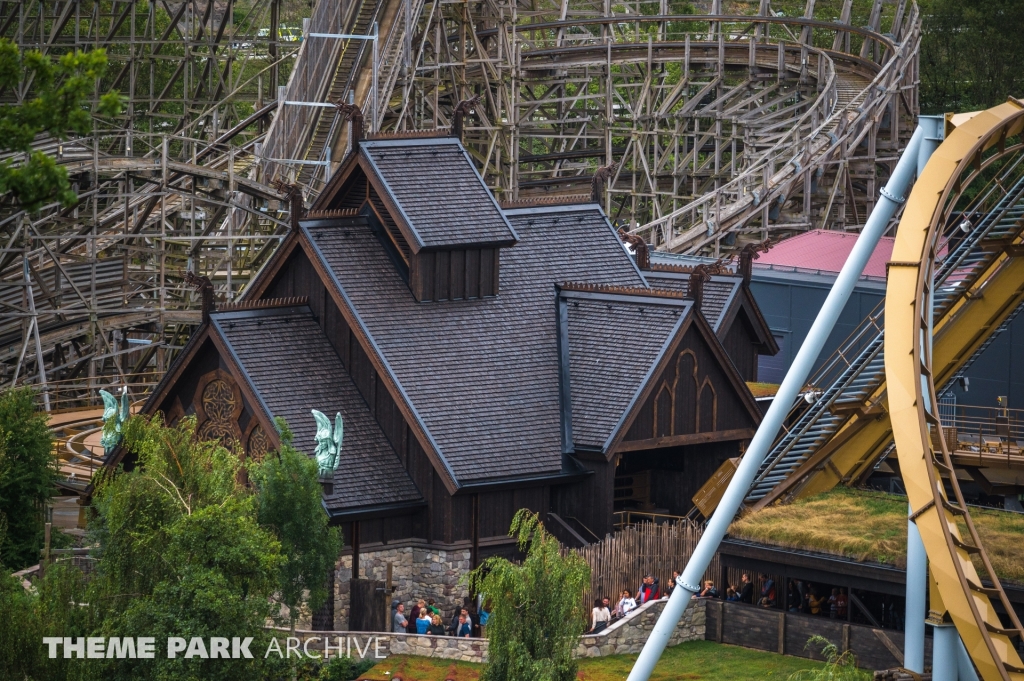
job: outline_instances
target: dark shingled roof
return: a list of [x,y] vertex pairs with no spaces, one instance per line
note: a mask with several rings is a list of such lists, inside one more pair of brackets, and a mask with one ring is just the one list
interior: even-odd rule
[[692,307],[691,301],[620,295],[577,297],[569,290],[563,293],[566,301],[570,363],[573,441],[576,446],[604,448],[617,429],[634,399],[645,385],[647,378]]
[[479,175],[464,148],[453,138],[426,138],[365,141],[359,147],[375,169],[378,176],[387,186],[392,197],[399,206],[421,247],[446,248],[479,244],[513,244],[518,237]]
[[703,290],[702,311],[705,317],[710,323],[713,329],[717,333],[728,309],[742,283],[742,278],[716,275],[712,277],[711,281],[705,282]]
[[315,407],[334,421],[335,414],[341,412],[345,430],[340,465],[334,476],[333,494],[325,499],[326,506],[333,511],[398,503],[422,501],[422,497],[381,430],[322,330],[314,320],[308,308],[280,308],[272,310],[215,314],[212,318],[216,330],[228,345],[251,385],[273,417],[285,417],[294,434],[294,446],[311,455],[315,448],[316,423],[310,412]]
[[377,239],[361,219],[350,220],[345,227],[319,227],[305,231],[371,337],[397,383],[407,396],[425,429],[460,484],[475,480],[559,473],[562,469],[555,283],[570,281],[644,287],[645,283],[604,216],[594,205],[517,210],[506,213],[521,238],[516,246],[501,251],[500,293],[496,298],[424,303],[417,303]]
[[[703,291],[702,312],[705,318],[717,334],[730,304],[742,283],[742,278],[737,276],[723,275],[714,275],[710,281],[705,282]],[[653,288],[659,288],[680,291],[686,294],[688,290],[689,274],[659,271],[655,270],[643,273]]]

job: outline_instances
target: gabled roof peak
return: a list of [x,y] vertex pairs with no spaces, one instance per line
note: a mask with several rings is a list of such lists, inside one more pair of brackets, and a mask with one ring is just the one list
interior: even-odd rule
[[[333,215],[334,210],[349,208],[361,210],[368,200],[374,203],[374,211],[400,231],[412,254],[417,254],[422,250],[463,250],[469,248],[500,248],[514,245],[519,239],[460,141],[454,137],[401,135],[384,138],[362,140],[358,148],[343,164],[315,205],[316,215],[339,217],[346,214]],[[366,193],[366,184],[357,182],[364,175],[370,186],[370,193]]]

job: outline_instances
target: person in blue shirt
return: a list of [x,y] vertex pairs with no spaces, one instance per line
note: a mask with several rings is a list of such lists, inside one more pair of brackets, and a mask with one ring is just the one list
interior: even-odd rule
[[482,602],[480,610],[478,614],[480,630],[480,636],[483,638],[487,638],[486,629],[489,619],[492,605],[489,599],[487,599]]
[[469,638],[471,635],[472,628],[467,616],[463,614],[460,614],[459,619],[459,623],[457,631],[457,637],[464,637]]
[[431,614],[425,607],[421,609],[419,616],[415,621],[416,629],[416,633],[422,635],[426,634],[431,624]]

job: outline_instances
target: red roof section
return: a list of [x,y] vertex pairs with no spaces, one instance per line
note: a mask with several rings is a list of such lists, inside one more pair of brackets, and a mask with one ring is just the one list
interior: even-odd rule
[[[850,254],[859,234],[836,231],[813,230],[784,240],[773,246],[755,261],[755,265],[769,265],[786,268],[795,268],[833,273],[838,273]],[[891,237],[882,237],[871,256],[862,275],[882,278],[886,278],[886,264],[891,258],[895,239]]]

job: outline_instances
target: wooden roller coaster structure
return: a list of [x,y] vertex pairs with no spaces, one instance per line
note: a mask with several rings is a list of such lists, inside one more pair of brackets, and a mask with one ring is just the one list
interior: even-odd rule
[[[663,248],[719,253],[775,232],[781,236],[813,227],[857,230],[871,209],[877,189],[909,136],[917,109],[919,14],[914,2],[844,1],[839,18],[808,0],[801,17],[780,17],[762,0],[750,16],[724,14],[720,0],[711,1],[707,15],[674,0],[554,0],[451,3],[428,0],[316,1],[300,36],[284,26],[285,0],[142,2],[133,0],[46,0],[38,3],[0,2],[0,35],[54,57],[74,49],[106,48],[112,66],[100,89],[117,88],[126,96],[126,111],[117,120],[97,120],[95,135],[62,143],[43,139],[36,145],[68,167],[82,200],[69,210],[50,205],[35,216],[0,210],[0,385],[38,384],[54,409],[94,401],[97,387],[127,383],[136,399],[157,379],[198,318],[198,297],[183,280],[185,270],[208,277],[223,301],[236,297],[288,228],[290,207],[275,181],[298,183],[308,204],[348,150],[348,123],[329,102],[353,102],[365,113],[367,131],[377,134],[453,128],[457,104],[479,98],[467,114],[462,138],[490,185],[502,201],[585,194],[598,167],[616,167],[605,192],[606,211],[620,226]],[[25,87],[0,94],[0,100],[13,103],[32,94]]]

